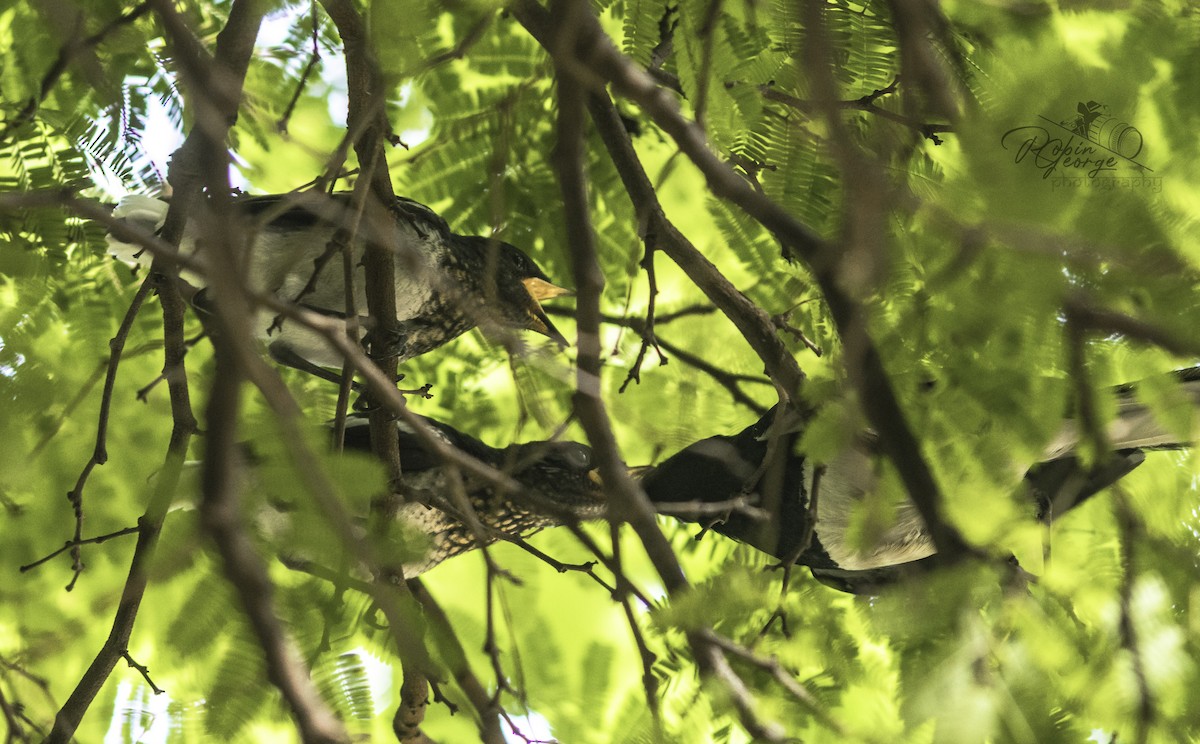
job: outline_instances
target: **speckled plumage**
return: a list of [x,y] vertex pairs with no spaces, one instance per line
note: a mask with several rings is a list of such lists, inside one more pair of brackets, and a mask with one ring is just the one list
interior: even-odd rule
[[[412,530],[429,536],[429,547],[423,557],[403,565],[407,577],[417,576],[449,558],[496,541],[506,535],[526,537],[539,530],[573,521],[600,518],[606,513],[603,492],[594,475],[590,447],[572,442],[546,441],[522,443],[496,449],[445,424],[427,420],[431,427],[448,443],[506,473],[523,486],[523,490],[499,495],[495,488],[466,480],[466,497],[487,534],[482,544],[463,519],[452,495],[448,473],[442,463],[424,449],[415,433],[402,422],[397,422],[403,474],[398,494],[405,500],[396,513],[396,518]],[[346,449],[370,452],[369,429],[364,418],[353,417],[347,426]]]
[[[415,201],[398,196],[393,206],[394,218],[375,226],[366,218],[357,223],[351,262],[356,268],[354,304],[363,334],[374,326],[366,314],[365,270],[361,262],[368,239],[393,250],[397,314],[394,334],[376,339],[401,361],[421,355],[477,326],[534,330],[565,344],[565,340],[545,315],[538,301],[562,293],[526,254],[506,242],[456,234],[438,214]],[[318,268],[317,260],[327,249],[338,227],[355,226],[348,194],[306,193],[244,197],[235,202],[253,236],[244,273],[252,289],[270,293],[324,315],[343,319],[347,313],[342,262],[337,254]],[[317,334],[268,310],[259,310],[254,327],[276,360],[296,366],[340,367],[342,358]],[[138,195],[122,201],[112,214],[149,230],[159,230],[166,213],[166,202]],[[205,261],[203,221],[189,221],[179,250]],[[110,252],[123,260],[147,263],[137,247],[109,237]],[[550,293],[535,297],[529,281],[551,288]],[[194,300],[202,308],[210,301],[203,287]],[[183,277],[202,286],[202,278],[186,272]]]

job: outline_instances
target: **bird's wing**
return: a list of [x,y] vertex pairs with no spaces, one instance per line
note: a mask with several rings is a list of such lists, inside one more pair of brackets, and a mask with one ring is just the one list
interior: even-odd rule
[[[169,205],[166,201],[145,195],[131,194],[121,199],[113,210],[112,215],[114,219],[121,220],[152,233],[157,233],[163,226]],[[110,233],[105,236],[109,253],[130,266],[149,266],[153,257],[139,245],[121,241]]]
[[[1185,432],[1175,431],[1163,425],[1151,409],[1136,400],[1136,385],[1124,385],[1114,391],[1118,397],[1117,415],[1109,425],[1106,434],[1113,451],[1144,448],[1179,448],[1189,446],[1192,442]],[[1187,405],[1191,407],[1192,431],[1200,427],[1200,366],[1174,372]],[[1048,461],[1068,456],[1075,450],[1080,441],[1079,423],[1075,420],[1068,420],[1043,451],[1043,459]]]
[[[405,473],[426,471],[442,465],[444,461],[429,449],[413,427],[398,418],[395,422],[402,468]],[[489,464],[496,465],[499,461],[499,451],[468,435],[440,422],[424,417],[419,417],[428,425],[434,436],[444,444],[461,450]],[[368,416],[361,414],[353,414],[347,418],[345,437],[345,447],[349,450],[372,453]]]
[[[314,191],[249,196],[238,199],[237,204],[249,216],[260,219],[274,228],[282,230],[302,230],[318,225],[349,226],[353,216],[350,191],[330,194]],[[446,239],[452,234],[448,225],[443,218],[427,206],[406,197],[397,196],[392,209],[422,237],[433,234]]]
[[860,595],[877,595],[891,586],[928,572],[938,566],[935,555],[904,563],[862,570],[851,570],[840,568],[826,568],[814,567],[810,569],[814,578],[823,584],[839,591]]

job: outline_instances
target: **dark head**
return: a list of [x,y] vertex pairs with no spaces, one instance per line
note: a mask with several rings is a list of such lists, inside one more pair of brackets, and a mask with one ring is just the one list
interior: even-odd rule
[[[569,294],[570,290],[555,285],[532,259],[521,250],[506,242],[475,236],[456,236],[464,249],[463,259],[481,276],[489,274],[489,268],[495,267],[490,274],[496,282],[490,286],[484,278],[479,288],[485,298],[495,297],[500,322],[507,327],[534,331],[555,340],[562,346],[567,346],[568,342],[552,323],[540,305],[542,301]],[[495,259],[488,255],[494,245]]]
[[539,511],[565,518],[588,519],[602,516],[605,504],[602,486],[594,461],[591,448],[583,444],[565,441],[541,441],[511,445],[504,450],[503,463],[498,466],[512,473],[513,477],[528,488],[526,497],[532,499],[530,505]]
[[[603,514],[604,502],[602,485],[596,469],[591,448],[583,444],[566,441],[536,441],[495,448],[445,423],[423,417],[438,440],[510,475],[525,488],[523,492],[514,496],[528,512],[539,515],[545,521],[599,518]],[[441,458],[426,449],[421,437],[404,421],[396,420],[396,427],[403,471],[408,475],[439,469],[444,464]],[[345,449],[371,452],[368,418],[356,413],[348,419],[345,437]],[[486,514],[480,514],[485,522],[489,521]]]

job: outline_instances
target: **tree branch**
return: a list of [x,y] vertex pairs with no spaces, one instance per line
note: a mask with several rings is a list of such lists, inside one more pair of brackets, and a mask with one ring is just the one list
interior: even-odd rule
[[[255,353],[249,348],[252,315],[249,302],[238,290],[246,236],[215,216],[233,214],[228,177],[229,157],[224,138],[239,108],[241,87],[266,6],[260,2],[236,3],[221,37],[232,49],[224,56],[220,39],[216,57],[210,58],[167,0],[155,1],[196,106],[196,126],[172,161],[169,177],[186,208],[198,200],[201,183],[207,190],[209,203],[197,215],[208,241],[209,286],[215,296],[212,339],[216,369],[205,415],[207,448],[202,467],[200,515],[220,555],[227,578],[234,587],[265,656],[268,676],[281,692],[297,724],[302,741],[322,744],[347,741],[346,731],[320,697],[273,607],[273,588],[264,564],[241,521],[238,434],[242,384]],[[166,224],[186,224],[187,218],[173,200]]]
[[1094,305],[1081,295],[1068,299],[1062,306],[1068,325],[1074,325],[1084,330],[1105,334],[1118,334],[1136,342],[1157,346],[1177,356],[1190,358],[1200,356],[1200,340],[1182,336],[1168,329],[1134,317]]
[[[584,95],[570,59],[583,18],[591,18],[591,8],[582,0],[554,0],[553,30],[544,44],[555,56],[558,98],[557,139],[552,159],[562,191],[573,270],[577,290],[578,366],[574,408],[596,454],[610,505],[608,517],[614,533],[620,521],[629,521],[670,594],[677,597],[688,589],[688,582],[673,551],[657,525],[649,500],[622,464],[610,422],[600,394],[600,298],[605,280],[597,259],[589,216],[583,154],[584,134]],[[743,682],[730,669],[722,651],[694,630],[687,635],[701,669],[721,680],[734,701],[743,724],[752,735],[765,741],[782,742],[786,736],[777,724],[763,724],[752,707]]]
[[[68,550],[74,550],[77,546],[85,544],[99,544],[113,538],[138,532],[140,527],[134,526],[106,534],[84,539],[77,539],[69,541],[62,547],[47,555],[31,563],[20,566],[19,571],[23,573],[39,566]],[[71,587],[67,586],[68,592]]]
[[[190,439],[196,429],[184,365],[186,350],[183,331],[183,303],[177,287],[163,273],[157,260],[152,272],[163,310],[164,336],[164,369],[170,395],[173,423],[166,459],[146,510],[139,520],[139,532],[127,579],[109,637],[57,715],[47,743],[64,744],[71,740],[90,704],[128,648],[128,643],[148,580],[147,566],[153,558],[164,518],[174,495]],[[206,84],[198,89],[211,95],[197,97],[202,110],[196,116],[197,127],[183,147],[184,154],[203,150],[202,138],[221,144],[235,113],[261,15],[255,10],[256,0],[234,0],[226,27],[217,37],[216,65],[203,65]],[[162,233],[162,241],[172,246],[178,245],[186,219],[186,211],[200,190],[194,175],[181,176]],[[177,58],[185,68],[196,69],[195,62],[203,57],[203,51],[179,19],[169,0],[152,0],[151,4],[182,47],[176,50]]]
[[[345,51],[348,92],[347,124],[350,129],[362,132],[353,145],[360,165],[367,177],[355,185],[356,198],[368,188],[373,198],[367,205],[369,222],[388,224],[399,219],[392,208],[395,198],[383,146],[384,136],[390,132],[384,108],[387,93],[382,72],[369,46],[366,27],[355,5],[348,0],[320,0],[339,31]],[[388,247],[369,239],[363,259],[368,310],[375,323],[374,337],[382,339],[394,338],[397,325],[394,255]],[[405,725],[396,731],[402,741],[414,741],[424,737],[420,729],[428,693],[426,673],[430,671],[426,655],[422,649],[423,662],[401,645],[404,678],[397,722]],[[399,480],[402,466],[392,416],[382,408],[371,411],[369,419],[373,451],[381,458],[394,483]],[[396,379],[397,359],[376,346],[374,357],[379,370],[390,379]],[[388,565],[387,570],[399,578],[394,584],[397,591],[408,593],[401,567]],[[377,524],[390,525],[389,515],[383,513]],[[348,291],[353,277],[348,275],[346,283]]]
[[[574,398],[574,408],[593,448],[610,502],[610,521],[629,521],[642,540],[668,590],[676,591],[686,586],[686,580],[674,554],[654,520],[654,512],[644,492],[638,487],[622,464],[618,448],[600,392],[601,354],[599,326],[601,318],[599,307],[605,280],[596,256],[594,236],[589,222],[587,191],[583,166],[584,109],[582,92],[566,65],[559,65],[557,142],[552,157],[563,197],[577,298],[576,320],[578,333],[577,388]],[[549,49],[572,49],[576,43],[572,35],[580,20],[591,12],[572,0],[561,0],[554,5],[558,16],[556,35],[549,40]]]
[[[863,111],[900,124],[915,131],[936,145],[942,144],[942,139],[936,136],[940,133],[953,132],[953,125],[929,123],[883,108],[877,104],[879,98],[893,93],[898,89],[900,78],[896,77],[891,84],[882,89],[877,89],[868,94],[855,99],[836,100],[831,103],[838,108]],[[822,102],[802,99],[779,90],[769,84],[756,86],[763,98],[780,103],[806,114],[811,114],[829,104]],[[727,82],[726,88],[737,86],[737,82]]]
[[110,352],[97,422],[97,434],[92,456],[82,470],[73,489],[68,495],[75,518],[74,538],[67,544],[71,546],[73,576],[66,588],[68,592],[73,589],[84,567],[79,546],[86,542],[81,538],[84,519],[83,497],[84,487],[94,467],[107,463],[107,433],[112,399],[118,368],[130,330],[144,302],[154,285],[149,275],[136,292],[116,333],[109,343]]

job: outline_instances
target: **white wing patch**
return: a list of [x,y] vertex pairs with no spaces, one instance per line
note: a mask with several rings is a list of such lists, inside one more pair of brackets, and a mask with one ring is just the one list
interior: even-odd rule
[[[838,456],[826,469],[819,482],[817,497],[818,515],[815,532],[829,556],[843,569],[862,570],[894,565],[926,557],[936,552],[915,505],[907,500],[896,506],[893,524],[884,531],[877,543],[859,551],[848,544],[846,537],[856,508],[877,485],[872,458],[862,451],[851,449]],[[813,467],[805,462],[805,480],[810,493],[813,481]]]
[[[132,194],[122,198],[112,212],[113,217],[154,233],[161,229],[165,221],[168,205],[165,201],[145,195]],[[106,237],[109,253],[130,266],[149,266],[153,257],[139,245],[120,241],[110,233]]]
[[[1168,430],[1160,424],[1150,409],[1132,398],[1120,400],[1116,417],[1108,427],[1107,436],[1113,449],[1129,449],[1143,447],[1157,447],[1188,444],[1176,433]],[[1071,454],[1079,444],[1080,436],[1078,424],[1074,421],[1067,421],[1059,432],[1043,451],[1043,460],[1053,460]],[[1180,386],[1194,409],[1200,408],[1200,380],[1184,382]],[[1193,414],[1193,431],[1200,431],[1200,411]]]

